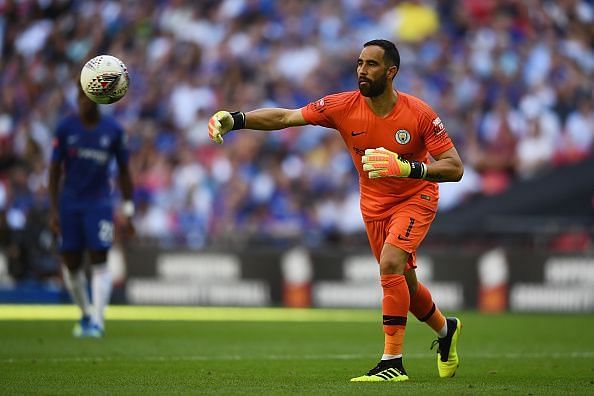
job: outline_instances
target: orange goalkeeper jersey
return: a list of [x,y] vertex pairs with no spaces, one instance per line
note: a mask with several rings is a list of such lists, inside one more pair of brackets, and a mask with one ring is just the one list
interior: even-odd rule
[[416,197],[422,205],[437,210],[438,190],[437,183],[424,180],[405,178],[388,178],[369,179],[367,173],[363,171],[361,159],[366,149],[382,147],[397,153],[405,159],[428,163],[430,154],[435,157],[454,146],[442,122],[430,106],[414,96],[399,92],[396,104],[391,112],[386,117],[380,117],[374,114],[359,91],[351,91],[326,96],[300,109],[304,118],[310,124],[336,129],[341,135],[351,155],[359,174],[360,190],[360,203],[362,214],[365,220],[380,219],[393,214],[396,205],[410,198]]

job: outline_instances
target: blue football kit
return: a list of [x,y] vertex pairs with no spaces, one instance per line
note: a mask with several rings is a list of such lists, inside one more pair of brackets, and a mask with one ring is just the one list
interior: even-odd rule
[[114,158],[119,166],[127,166],[128,156],[123,128],[111,117],[101,116],[100,121],[91,128],[86,127],[78,116],[72,115],[64,118],[57,127],[53,144],[52,161],[63,164],[64,180],[59,199],[61,234],[60,252],[91,250],[97,251],[110,249],[113,240],[113,190],[111,180],[111,172]]

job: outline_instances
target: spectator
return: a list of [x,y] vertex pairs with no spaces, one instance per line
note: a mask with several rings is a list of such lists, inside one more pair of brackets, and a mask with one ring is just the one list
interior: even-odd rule
[[560,146],[558,148],[558,160],[562,162],[574,162],[582,159],[591,154],[594,140],[594,109],[592,105],[592,100],[588,98],[583,98],[578,101],[577,109],[570,113],[567,119]]
[[[114,105],[102,106],[105,112],[117,113],[129,135],[132,174],[137,186],[139,233],[167,244],[177,243],[200,247],[208,243],[236,242],[243,237],[296,237],[305,223],[321,231],[307,242],[314,243],[364,231],[362,222],[335,213],[351,213],[357,186],[348,176],[353,168],[339,156],[330,163],[330,153],[340,151],[331,133],[314,127],[299,135],[289,131],[265,138],[248,134],[231,137],[223,149],[206,143],[206,117],[222,105],[249,110],[248,106],[300,107],[311,98],[352,88],[352,60],[361,42],[382,36],[397,42],[407,64],[399,72],[397,86],[428,101],[445,120],[468,168],[460,189],[443,201],[447,209],[457,207],[471,195],[500,193],[519,180],[513,158],[519,158],[523,178],[532,177],[549,164],[551,141],[556,148],[552,166],[574,161],[592,153],[594,116],[592,98],[594,82],[594,34],[591,28],[594,17],[593,1],[507,0],[502,2],[469,0],[396,2],[338,0],[330,3],[311,0],[234,0],[195,2],[189,0],[149,2],[77,1],[25,1],[0,3],[0,180],[6,192],[3,199],[8,227],[17,232],[30,211],[44,208],[42,176],[47,172],[49,137],[57,119],[75,105],[76,87],[72,84],[85,60],[99,53],[110,53],[123,59],[131,72],[131,87],[126,98]],[[15,176],[14,164],[26,164],[25,177]],[[327,178],[329,166],[335,176]],[[338,66],[324,68],[329,61]]]

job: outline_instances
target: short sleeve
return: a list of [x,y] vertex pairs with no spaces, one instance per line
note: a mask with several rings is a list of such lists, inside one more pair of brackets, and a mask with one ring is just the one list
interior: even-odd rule
[[422,133],[425,144],[429,153],[434,157],[448,150],[454,146],[452,141],[448,134],[444,124],[440,118],[433,110],[428,114],[424,114],[420,123],[420,129]]
[[344,117],[344,110],[348,102],[346,99],[345,93],[339,93],[325,96],[322,98],[310,103],[301,109],[302,115],[308,124],[337,129],[341,118]]
[[60,162],[65,159],[66,149],[64,133],[64,127],[62,122],[57,126],[52,142],[52,147],[51,162]]

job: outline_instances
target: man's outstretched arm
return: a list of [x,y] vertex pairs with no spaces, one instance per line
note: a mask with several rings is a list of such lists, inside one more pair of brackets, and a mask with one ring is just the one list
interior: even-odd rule
[[243,129],[248,129],[268,131],[283,129],[288,127],[308,125],[307,121],[304,119],[300,109],[267,108],[263,108],[245,113],[241,112],[234,112],[220,111],[214,114],[209,121],[208,129],[210,138],[219,144],[223,143],[223,136],[232,130]]

